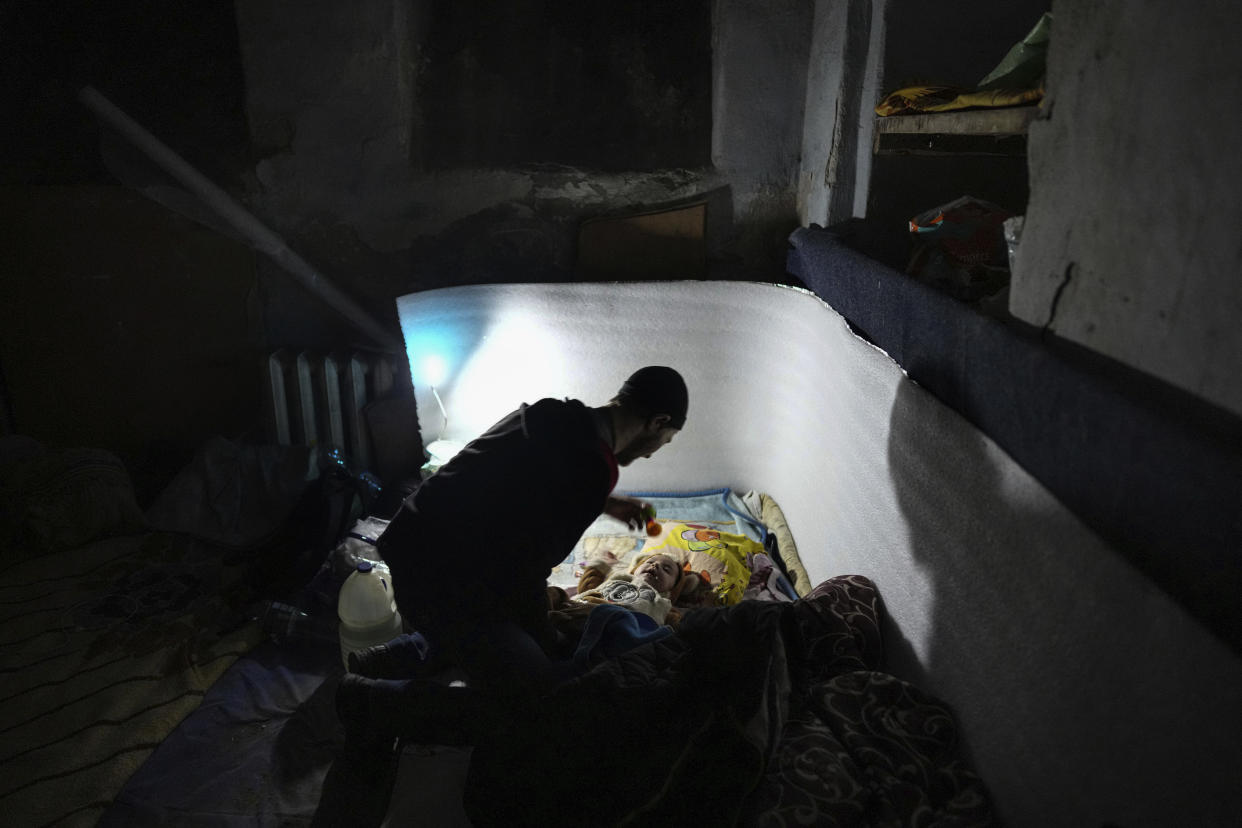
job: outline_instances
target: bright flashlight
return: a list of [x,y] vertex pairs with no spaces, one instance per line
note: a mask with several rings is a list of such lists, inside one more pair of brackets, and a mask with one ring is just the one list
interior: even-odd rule
[[443,358],[438,355],[433,354],[424,358],[422,367],[425,380],[428,385],[434,387],[442,384],[447,376],[447,366]]

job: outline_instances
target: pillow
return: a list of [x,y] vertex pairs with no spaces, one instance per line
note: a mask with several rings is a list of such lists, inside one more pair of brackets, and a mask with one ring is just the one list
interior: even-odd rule
[[0,466],[0,562],[6,565],[35,556],[61,551],[83,545],[100,538],[143,530],[146,525],[129,476],[119,458],[107,451],[96,449],[71,449],[51,451],[41,449],[37,452],[23,451],[20,456],[5,452],[6,460]]
[[626,569],[636,553],[641,548],[642,542],[633,534],[584,535],[578,542],[566,559],[554,567],[548,578],[548,585],[565,589],[569,595],[575,594],[577,585],[584,571],[586,564],[591,561],[605,561],[614,569],[620,567]]
[[763,493],[760,497],[762,521],[776,540],[776,551],[790,582],[798,595],[804,596],[814,587],[801,560],[791,532],[782,509],[769,495]]
[[[316,451],[308,446],[250,445],[213,435],[200,446],[194,457],[156,498],[145,513],[151,524],[158,530],[183,533],[235,548],[250,548],[272,537],[291,517],[304,519],[300,527],[311,546],[323,533],[329,536],[320,551],[332,548],[346,525],[341,511],[350,509],[357,490],[353,481],[331,475],[320,476]],[[319,477],[323,489],[307,489]],[[300,503],[310,511],[304,514],[297,510]]]
[[722,531],[707,523],[661,523],[661,534],[648,537],[635,557],[637,563],[654,554],[665,554],[701,575],[709,583],[717,604],[724,605],[735,604],[741,600],[752,574],[748,564],[751,555],[763,553],[763,546],[747,537]]

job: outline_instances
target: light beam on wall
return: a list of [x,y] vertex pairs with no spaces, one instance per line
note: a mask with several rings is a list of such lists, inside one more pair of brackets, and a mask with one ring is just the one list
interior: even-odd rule
[[[482,313],[462,313],[454,300],[454,290],[439,291],[437,297],[419,296],[420,313],[416,316],[399,309],[416,398],[423,420],[427,450],[432,456],[427,466],[433,470],[518,405],[547,396],[576,396],[576,389],[567,388],[563,358],[565,347],[550,329],[538,321],[540,309],[521,299],[489,305]],[[435,424],[437,411],[440,415],[439,429]]]
[[567,385],[563,363],[565,347],[548,327],[540,325],[533,311],[519,304],[503,309],[466,359],[453,383],[452,409],[454,418],[461,426],[452,433],[468,438],[481,433],[523,402],[533,402],[545,396],[578,396]]

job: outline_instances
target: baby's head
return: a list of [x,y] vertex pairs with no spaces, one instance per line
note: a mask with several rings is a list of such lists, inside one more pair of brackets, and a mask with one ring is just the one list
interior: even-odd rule
[[661,595],[667,595],[677,583],[682,573],[681,566],[670,556],[663,554],[655,554],[646,560],[634,571],[636,579],[645,581]]

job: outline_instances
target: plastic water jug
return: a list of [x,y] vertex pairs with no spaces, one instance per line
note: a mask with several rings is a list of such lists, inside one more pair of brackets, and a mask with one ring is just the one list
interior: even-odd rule
[[260,623],[261,628],[273,642],[285,645],[306,645],[314,647],[335,643],[338,639],[338,624],[331,618],[309,614],[298,607],[278,601],[273,601],[252,610],[252,617]]
[[357,564],[356,571],[350,574],[342,586],[338,597],[339,635],[342,660],[348,670],[348,653],[386,642],[402,633],[402,619],[396,607],[390,574],[385,566],[363,561]]

